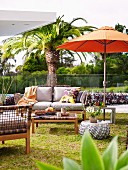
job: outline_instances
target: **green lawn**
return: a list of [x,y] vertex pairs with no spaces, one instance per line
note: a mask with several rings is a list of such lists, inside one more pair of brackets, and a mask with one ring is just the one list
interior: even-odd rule
[[[62,164],[63,157],[67,157],[77,161],[80,163],[80,150],[81,138],[83,138],[79,135],[75,135],[74,130],[74,124],[64,123],[47,123],[43,124],[39,124],[39,127],[35,130],[35,134],[31,134],[31,153],[28,155],[25,154],[25,140],[23,139],[18,140],[6,141],[4,145],[0,144],[0,169],[3,170],[25,170],[31,170],[31,169],[35,170],[37,169],[35,161],[37,160],[61,167],[63,167],[63,162]],[[99,149],[101,154],[105,149],[107,147],[113,136],[118,135],[119,137],[119,154],[121,154],[125,149],[125,141],[124,137],[126,137],[126,124],[128,120],[128,114],[116,114],[116,124],[111,124],[110,127],[110,137],[106,139],[102,140],[95,140],[95,142]],[[109,116],[108,113],[107,116]]]

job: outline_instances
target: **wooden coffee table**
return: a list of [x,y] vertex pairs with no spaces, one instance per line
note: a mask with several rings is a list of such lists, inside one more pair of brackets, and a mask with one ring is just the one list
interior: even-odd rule
[[74,123],[75,133],[76,134],[78,134],[78,119],[77,114],[68,114],[70,115],[66,116],[57,117],[57,115],[44,115],[32,117],[32,133],[34,133],[34,125],[36,122],[36,127],[38,127],[38,123],[55,123],[59,122],[63,123],[67,122],[66,123],[70,122],[68,123]]

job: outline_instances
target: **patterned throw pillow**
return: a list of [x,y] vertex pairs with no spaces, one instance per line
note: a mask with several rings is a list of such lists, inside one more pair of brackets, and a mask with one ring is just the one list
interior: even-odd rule
[[80,88],[76,89],[72,89],[72,94],[75,101],[76,101],[76,99],[80,91]]
[[72,96],[75,102],[76,102],[76,99],[80,91],[80,88],[73,88],[71,89],[65,89],[64,93],[65,94],[63,95]]
[[83,91],[80,91],[77,96],[76,99],[76,103],[80,103],[80,99],[83,93]]
[[62,103],[75,103],[75,102],[72,96],[65,95],[63,96],[62,97],[60,101]]
[[5,101],[5,105],[15,105],[14,96],[8,96]]
[[71,96],[72,96],[72,92],[71,89],[65,89],[64,91],[64,95]]
[[85,103],[85,100],[87,95],[87,91],[83,91],[82,96],[81,94],[80,101],[81,103]]

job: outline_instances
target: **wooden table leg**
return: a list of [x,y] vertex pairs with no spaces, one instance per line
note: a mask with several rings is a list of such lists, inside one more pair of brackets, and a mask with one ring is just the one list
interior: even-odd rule
[[75,134],[78,134],[78,118],[76,118],[75,121]]
[[87,120],[86,119],[86,106],[84,104],[84,110],[83,108],[82,115],[83,121]]
[[105,122],[105,109],[103,109],[103,119]]
[[36,122],[36,127],[38,127],[38,122]]
[[32,118],[32,133],[34,133],[34,118]]
[[83,121],[87,120],[86,119],[86,110],[84,110],[82,114],[83,118]]
[[113,109],[112,110],[110,117],[110,122],[115,124],[115,108]]

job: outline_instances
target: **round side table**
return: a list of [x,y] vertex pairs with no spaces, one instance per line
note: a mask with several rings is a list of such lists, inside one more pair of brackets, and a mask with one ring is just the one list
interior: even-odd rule
[[91,135],[94,139],[103,139],[108,137],[110,133],[110,128],[108,124],[109,123],[107,123],[103,121],[96,123],[91,123],[86,121],[82,121],[79,127],[79,131],[80,135],[83,135],[85,131],[85,130],[89,130],[89,131]]

